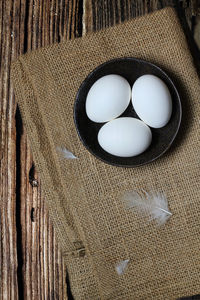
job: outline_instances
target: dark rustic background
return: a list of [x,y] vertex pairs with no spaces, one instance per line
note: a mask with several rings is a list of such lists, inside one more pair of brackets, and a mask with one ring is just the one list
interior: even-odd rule
[[[193,44],[192,35],[195,39],[196,44],[200,46],[200,3],[196,0],[181,1],[165,0],[84,0],[80,1],[76,0],[0,0],[0,72],[1,76],[0,103],[0,193],[1,197],[0,202],[0,300],[21,299],[35,300],[46,299],[67,299],[70,293],[69,286],[66,276],[66,272],[61,254],[41,191],[40,180],[35,170],[30,148],[20,114],[16,104],[10,79],[10,62],[15,59],[21,54],[52,43],[81,36],[89,32],[98,30],[169,5],[176,7],[188,36],[188,40],[194,52],[198,55],[198,48]],[[196,297],[191,299],[200,299],[198,295]]]

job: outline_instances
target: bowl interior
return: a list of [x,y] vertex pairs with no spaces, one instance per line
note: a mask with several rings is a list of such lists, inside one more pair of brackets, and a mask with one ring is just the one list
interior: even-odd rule
[[[123,58],[119,59],[115,59],[107,62],[99,66],[88,75],[81,85],[76,96],[74,107],[74,121],[80,138],[85,147],[94,155],[105,162],[116,166],[133,167],[139,166],[151,162],[161,156],[171,145],[179,129],[181,118],[181,107],[180,98],[175,86],[167,74],[158,67],[151,63],[135,58]],[[89,90],[95,81],[108,74],[117,74],[122,76],[128,80],[132,88],[134,82],[139,77],[146,74],[151,74],[156,76],[163,80],[169,88],[172,98],[172,104],[173,106],[171,119],[166,126],[158,129],[151,128],[152,134],[152,142],[149,148],[141,154],[137,156],[125,158],[112,155],[103,150],[98,143],[97,136],[100,129],[105,123],[96,123],[91,121],[86,115],[85,106],[86,98]],[[120,117],[130,117],[139,118],[134,110],[131,101],[128,107]]]

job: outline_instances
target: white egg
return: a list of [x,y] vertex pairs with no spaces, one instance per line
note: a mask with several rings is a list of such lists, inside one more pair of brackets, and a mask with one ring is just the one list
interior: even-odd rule
[[130,101],[131,95],[131,88],[127,80],[121,76],[112,74],[108,75],[102,77],[95,82],[90,89],[87,96],[86,101],[86,113],[89,119],[95,122],[106,122],[111,120],[117,117],[123,113],[128,106]]
[[152,138],[152,134],[150,128],[143,122],[135,118],[127,117],[123,117],[111,121],[102,126],[98,134],[98,141],[101,147],[107,152],[116,156],[125,157],[130,157],[138,155],[145,151],[149,146],[151,142]]
[[133,86],[132,91],[132,102],[134,109],[139,117],[148,125],[154,128],[160,128],[166,125],[170,119],[172,112],[172,101],[170,93],[168,88],[164,82],[159,78],[153,75],[143,75],[136,80]]

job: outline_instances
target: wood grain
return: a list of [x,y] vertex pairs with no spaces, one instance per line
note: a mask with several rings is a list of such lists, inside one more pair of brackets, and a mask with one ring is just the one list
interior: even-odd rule
[[[0,245],[0,260],[1,264],[0,273],[1,282],[0,287],[0,299],[18,299],[18,282],[17,277],[18,267],[17,254],[16,205],[16,137],[15,114],[15,103],[12,86],[11,88],[9,77],[10,75],[10,64],[12,59],[16,58],[18,54],[22,53],[23,35],[20,36],[20,32],[23,32],[23,25],[20,21],[20,17],[17,12],[19,8],[20,1],[2,1],[0,5],[0,18],[1,22],[0,31],[0,75],[1,94],[0,101],[1,110],[0,117],[0,192],[1,196],[0,203],[0,230],[1,236]],[[14,36],[17,36],[17,42],[14,41]]]
[[56,42],[76,37],[89,32],[98,30],[163,7],[169,5],[180,5],[184,10],[190,27],[195,33],[198,41],[198,30],[193,30],[192,26],[198,18],[194,19],[199,9],[196,1],[148,0],[85,0],[81,1],[75,0],[0,0],[0,84],[1,88],[0,105],[1,109],[0,118],[0,189],[1,193],[0,206],[0,231],[1,235],[0,244],[0,300],[19,299],[37,300],[44,299],[67,299],[66,272],[61,253],[48,213],[48,208],[42,195],[40,179],[35,169],[33,160],[25,129],[23,126],[19,110],[16,105],[10,78],[10,67],[11,61],[23,53]]
[[[48,213],[48,209],[42,196],[40,181],[35,171],[30,148],[24,129],[20,138],[20,150],[21,156],[20,160],[21,176],[21,188],[20,190],[21,208],[22,244],[23,258],[22,272],[23,280],[23,289],[24,299],[67,299],[66,275],[62,257]],[[63,39],[68,39],[79,36],[79,17],[81,10],[77,1],[41,1],[39,0],[35,1],[31,0],[26,7],[25,28],[26,38],[24,51],[30,51],[55,42],[59,42]]]
[[90,32],[100,30],[109,26],[120,23],[135,17],[140,16],[164,7],[167,6],[175,6],[175,0],[163,0],[165,1],[157,0],[149,0],[151,1],[143,0],[144,1],[138,0],[134,1],[132,0],[126,1],[128,0],[115,0],[117,1],[101,0],[97,1],[93,0],[84,0],[83,32],[84,34]]
[[192,20],[199,14],[200,8],[200,4],[198,0],[148,0],[133,0],[115,0],[117,1],[101,0],[97,1],[93,0],[84,0],[83,31],[84,34],[90,32],[99,30],[113,25],[124,21],[134,17],[140,16],[165,7],[170,5],[179,9],[182,8],[187,19],[188,24],[191,29],[192,25]]
[[66,39],[72,38],[80,35],[82,27],[82,6],[79,6],[79,1],[44,1],[38,0],[16,1],[1,0],[0,5],[0,14],[1,24],[0,28],[1,80],[1,115],[0,156],[1,160],[0,187],[1,191],[0,222],[1,237],[0,258],[1,270],[0,299],[67,299],[66,271],[61,254],[48,213],[41,191],[40,180],[35,170],[32,155],[25,131],[23,127],[19,110],[16,105],[10,80],[10,64],[18,55],[33,49]]

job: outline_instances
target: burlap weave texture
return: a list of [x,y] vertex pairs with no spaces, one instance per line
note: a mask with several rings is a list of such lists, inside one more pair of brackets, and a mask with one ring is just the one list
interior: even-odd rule
[[[200,247],[199,160],[199,144],[200,84],[185,37],[175,12],[171,7],[82,38],[44,48],[21,57],[12,65],[12,78],[14,83],[16,96],[31,145],[37,168],[40,174],[44,193],[59,241],[62,246],[74,298],[88,300],[98,299],[133,300],[160,299],[171,300],[179,297],[200,293],[199,273],[200,269]],[[163,157],[148,165],[135,169],[121,168],[107,165],[93,157],[84,147],[78,138],[73,119],[73,105],[78,88],[89,72],[102,63],[110,59],[127,56],[141,58],[154,63],[163,68],[172,78],[180,94],[183,107],[183,119],[180,131],[172,147]],[[136,213],[124,209],[120,196],[126,191],[132,189],[158,190],[166,193],[173,216],[165,226],[159,228],[153,223],[149,223]],[[65,147],[74,153],[78,158],[77,160],[63,160],[56,147]],[[131,259],[126,271],[121,277],[115,272],[116,263],[125,259]]]

